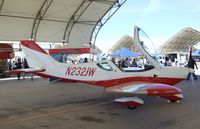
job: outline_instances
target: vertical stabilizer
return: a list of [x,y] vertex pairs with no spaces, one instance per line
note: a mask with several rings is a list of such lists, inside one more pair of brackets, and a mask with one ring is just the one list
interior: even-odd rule
[[28,62],[30,68],[31,67],[40,67],[45,68],[54,66],[60,63],[55,60],[45,51],[37,44],[33,41],[29,40],[23,40],[21,41],[20,41],[22,45],[23,49],[23,51]]

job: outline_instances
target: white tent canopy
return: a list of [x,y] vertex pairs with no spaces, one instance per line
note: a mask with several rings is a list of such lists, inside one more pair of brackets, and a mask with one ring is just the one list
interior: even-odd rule
[[50,42],[74,44],[80,44],[91,43],[95,42],[98,33],[100,29],[113,14],[123,5],[126,0],[0,0],[0,41],[17,41],[26,39],[30,39],[35,40],[38,42]]
[[[192,46],[200,42],[200,32],[192,28],[186,27],[188,28],[185,28],[180,31],[171,38],[164,43],[164,44],[159,47],[159,52],[163,54],[177,52],[184,52],[184,53],[189,51],[189,46]],[[127,35],[125,35],[115,44],[109,49],[109,53],[111,53],[115,51],[121,49],[119,48],[125,47],[131,49],[132,51],[136,51],[134,49],[133,42],[133,38]]]
[[200,32],[192,28],[188,28],[190,27],[183,29],[171,38],[164,43],[164,44],[159,47],[159,52],[163,54],[171,52],[187,52],[189,51],[189,47],[194,45],[198,43],[200,40]]
[[132,37],[128,35],[124,35],[124,36],[120,38],[121,39],[117,41],[108,51],[109,54],[110,52],[110,54],[116,51],[121,49],[123,47],[127,48],[131,50],[133,50],[133,46],[134,48],[133,43],[133,38]]

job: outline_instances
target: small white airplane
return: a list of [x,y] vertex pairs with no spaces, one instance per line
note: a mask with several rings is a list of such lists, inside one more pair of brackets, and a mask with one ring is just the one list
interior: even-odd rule
[[85,83],[99,86],[104,87],[107,94],[111,94],[116,96],[120,96],[120,98],[116,98],[114,101],[119,104],[124,105],[131,109],[133,109],[144,104],[143,100],[135,96],[145,95],[150,96],[158,96],[165,99],[169,100],[171,102],[175,102],[180,101],[183,97],[181,90],[173,85],[178,83],[186,78],[188,73],[191,69],[184,67],[162,67],[155,59],[151,54],[153,53],[149,50],[155,46],[151,45],[145,45],[146,42],[148,42],[146,37],[141,33],[142,31],[139,27],[135,26],[134,33],[133,44],[138,51],[145,57],[148,63],[144,67],[144,69],[128,71],[126,71],[118,67],[116,64],[109,60],[96,61],[92,62],[75,64],[67,64],[58,62],[55,60],[46,52],[33,41],[27,40],[20,41],[23,47],[24,52],[27,60],[30,67],[37,67],[39,71],[35,71],[34,74],[44,77],[49,78],[57,78],[61,79],[65,81],[69,81]]

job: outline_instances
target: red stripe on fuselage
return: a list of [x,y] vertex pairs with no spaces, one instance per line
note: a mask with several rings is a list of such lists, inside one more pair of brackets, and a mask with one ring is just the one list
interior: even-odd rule
[[[61,79],[67,82],[78,82],[90,84],[99,86],[104,87],[111,87],[117,85],[128,83],[135,82],[140,82],[155,83],[159,83],[171,85],[174,85],[178,83],[183,80],[185,79],[183,78],[162,78],[146,77],[125,77],[127,78],[122,78],[107,80],[96,81],[84,80],[86,81],[80,80],[76,80],[65,78],[60,78]],[[46,73],[41,73],[37,72],[39,73],[35,73],[36,75],[46,78],[58,78],[58,77],[53,76],[45,74]]]
[[22,40],[20,41],[22,45],[34,50],[45,54],[49,54],[47,52],[43,50],[40,46],[33,41],[29,40]]
[[183,80],[185,79],[177,78],[158,78],[156,79],[152,77],[128,77],[126,78],[122,78],[109,80],[99,81],[78,81],[80,82],[96,85],[104,87],[111,87],[117,85],[128,83],[135,82],[141,82],[156,83],[161,83],[170,85],[174,85],[178,83]]

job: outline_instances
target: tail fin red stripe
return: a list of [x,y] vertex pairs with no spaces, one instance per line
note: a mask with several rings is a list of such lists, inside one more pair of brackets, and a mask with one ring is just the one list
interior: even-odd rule
[[40,46],[33,41],[29,40],[22,40],[20,41],[22,45],[34,50],[35,50],[42,53],[47,54],[49,54],[47,52],[43,50]]

